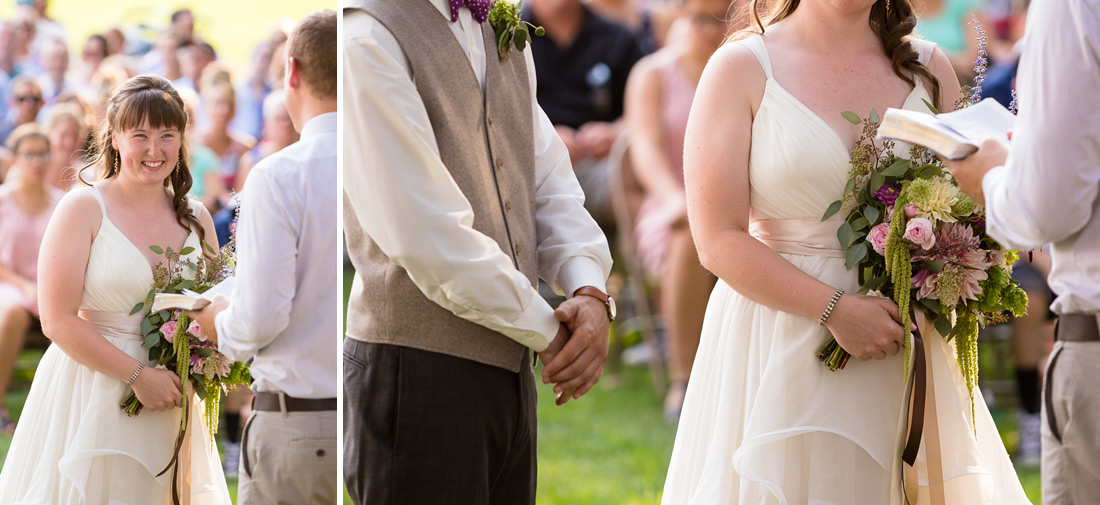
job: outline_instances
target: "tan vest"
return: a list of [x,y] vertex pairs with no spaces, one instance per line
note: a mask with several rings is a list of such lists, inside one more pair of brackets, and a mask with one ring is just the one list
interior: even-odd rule
[[[428,0],[355,0],[344,4],[370,13],[393,34],[408,59],[414,83],[426,108],[444,164],[472,206],[474,214],[474,229],[495,240],[534,287],[537,281],[535,209],[534,140],[531,93],[524,56],[517,52],[502,62],[497,59],[495,34],[488,22],[482,24],[487,58],[484,95],[467,58],[448,26],[448,22]],[[348,249],[356,272],[347,313],[347,336],[367,342],[400,345],[459,357],[518,372],[527,348],[504,335],[458,317],[425,297],[409,278],[405,270],[391,262],[363,231],[359,222],[371,216],[355,216],[345,194],[344,223]],[[344,170],[356,170],[354,163],[345,165]],[[391,170],[417,169],[394,165]],[[406,232],[417,233],[415,222]],[[354,85],[371,86],[370,82],[359,82]]]

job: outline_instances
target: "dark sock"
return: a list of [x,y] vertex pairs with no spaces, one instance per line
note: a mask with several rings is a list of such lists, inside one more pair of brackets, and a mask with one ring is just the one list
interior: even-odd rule
[[1041,403],[1039,374],[1037,368],[1025,369],[1016,368],[1016,374],[1018,393],[1020,398],[1021,406],[1025,411],[1031,414],[1039,413]]
[[239,443],[241,439],[240,426],[240,416],[239,412],[232,412],[226,411],[225,415],[226,417],[226,431],[228,440],[233,443]]

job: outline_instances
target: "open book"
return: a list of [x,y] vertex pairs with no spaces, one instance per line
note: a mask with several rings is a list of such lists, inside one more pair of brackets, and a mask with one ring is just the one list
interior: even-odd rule
[[921,112],[891,108],[886,111],[879,126],[877,138],[895,140],[926,147],[943,158],[950,160],[962,159],[978,150],[978,145],[986,139],[992,137],[1007,143],[1007,134],[1014,128],[1015,116],[996,101],[987,97],[979,103],[954,112],[935,115]]
[[168,309],[200,310],[211,303],[216,295],[220,295],[228,297],[231,295],[235,278],[230,276],[201,294],[185,289],[181,294],[164,293],[157,293],[154,297],[151,312],[157,312]]

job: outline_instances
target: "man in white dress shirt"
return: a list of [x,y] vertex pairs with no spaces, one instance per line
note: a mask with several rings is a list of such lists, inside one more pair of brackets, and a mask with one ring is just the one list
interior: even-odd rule
[[[605,361],[613,303],[604,292],[611,261],[605,237],[583,206],[583,195],[570,166],[568,152],[535,99],[535,77],[530,51],[507,47],[501,59],[487,16],[490,0],[348,0],[343,3],[344,228],[356,274],[349,302],[344,358],[344,473],[349,493],[356,504],[533,504],[535,495],[535,394],[531,349],[547,364],[541,379],[554,383],[559,405],[581,396],[596,383]],[[537,293],[537,278],[569,297],[556,311]]]
[[991,140],[964,161],[946,162],[959,181],[961,189],[975,201],[986,205],[988,233],[1004,245],[1023,250],[1037,249],[1050,242],[1052,265],[1048,283],[1058,296],[1051,308],[1059,317],[1055,349],[1049,360],[1044,388],[1042,456],[1042,493],[1044,504],[1094,504],[1100,495],[1100,382],[1100,284],[1100,0],[1045,0],[1031,4],[1018,76],[1019,114],[1010,147]]
[[256,398],[242,440],[238,504],[334,504],[338,498],[337,461],[337,380],[336,345],[338,307],[337,250],[337,116],[337,17],[334,11],[320,11],[302,19],[288,39],[285,84],[287,109],[301,140],[259,162],[249,176],[241,198],[237,243],[236,284],[230,299],[221,298],[193,316],[208,334],[217,339],[220,351],[237,361],[252,360],[251,370]]

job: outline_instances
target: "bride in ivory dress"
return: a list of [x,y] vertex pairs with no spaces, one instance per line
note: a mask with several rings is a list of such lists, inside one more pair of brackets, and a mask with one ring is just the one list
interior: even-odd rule
[[[711,294],[663,495],[664,505],[762,504],[863,505],[905,503],[901,457],[907,410],[901,349],[904,335],[896,305],[886,298],[858,295],[857,273],[846,269],[834,219],[820,222],[826,208],[844,192],[850,156],[861,130],[841,117],[844,110],[863,116],[892,107],[927,111],[922,99],[949,111],[960,95],[953,69],[941,50],[911,35],[916,20],[909,0],[777,0],[757,12],[759,0],[752,1],[755,27],[738,33],[710,59],[701,79],[687,127],[684,162],[690,224],[702,264],[721,279]],[[979,391],[972,419],[969,396],[955,360],[954,344],[926,331],[937,395],[935,404],[942,457],[942,486],[949,504],[1027,504],[1027,500]],[[855,357],[842,372],[830,372],[815,356],[830,333]],[[917,456],[917,503],[930,503],[924,445]],[[842,288],[831,314],[826,309]]]
[[[144,299],[153,283],[153,268],[164,259],[151,252],[149,245],[169,246],[178,251],[191,246],[190,260],[202,260],[201,243],[216,236],[211,218],[202,205],[185,197],[191,185],[186,144],[187,117],[182,100],[171,84],[160,76],[144,75],[127,80],[113,93],[98,138],[98,156],[91,166],[102,179],[93,186],[71,191],[61,200],[46,230],[39,259],[39,299],[43,332],[53,341],[40,362],[0,476],[0,503],[44,505],[65,504],[161,505],[173,502],[173,470],[157,476],[172,458],[184,402],[179,379],[172,371],[151,367],[139,327],[144,314],[128,315],[133,306]],[[216,449],[212,445],[200,413],[204,407],[191,394],[189,440],[181,450],[178,487],[181,504],[230,505],[230,499]],[[132,388],[145,408],[137,417],[128,417],[118,405]]]

